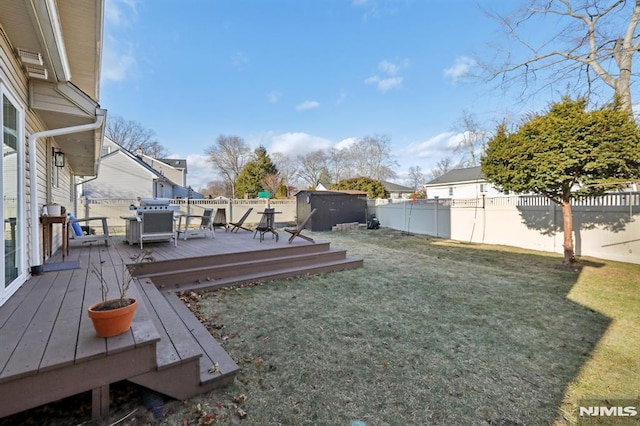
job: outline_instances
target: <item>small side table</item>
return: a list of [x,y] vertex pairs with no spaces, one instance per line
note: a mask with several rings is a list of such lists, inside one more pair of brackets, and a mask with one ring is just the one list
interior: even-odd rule
[[65,214],[60,216],[41,216],[40,221],[42,225],[43,245],[43,265],[46,261],[46,257],[52,255],[53,237],[53,224],[62,224],[62,256],[63,262],[66,254],[68,257],[69,249],[68,217]]

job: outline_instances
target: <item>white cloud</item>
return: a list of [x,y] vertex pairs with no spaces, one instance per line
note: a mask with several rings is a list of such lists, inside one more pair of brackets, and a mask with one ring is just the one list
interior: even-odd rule
[[105,81],[122,81],[127,79],[135,68],[136,64],[136,54],[133,44],[121,41],[127,37],[123,33],[137,21],[136,0],[107,0],[105,3],[105,31],[102,66],[102,76]]
[[379,69],[384,73],[388,75],[393,76],[397,74],[399,70],[398,66],[388,61],[384,60],[379,65]]
[[359,140],[358,138],[354,137],[350,137],[344,139],[337,143],[334,147],[338,149],[344,149],[348,148]]
[[301,132],[291,132],[272,136],[269,152],[277,152],[292,157],[292,158],[298,155],[304,155],[320,149],[328,149],[332,146],[332,142],[326,139]]
[[364,11],[363,18],[364,20],[368,20],[370,18],[376,18],[380,16],[381,12],[376,0],[353,0],[352,3],[353,6],[361,9]]
[[237,52],[232,56],[231,60],[232,64],[235,68],[242,68],[245,64],[249,62],[249,58],[242,52]]
[[406,148],[407,154],[412,157],[425,158],[430,158],[436,160],[443,158],[451,154],[452,150],[456,147],[463,136],[459,133],[449,132],[443,132],[423,142],[414,144],[409,144]]
[[309,110],[318,108],[320,106],[319,102],[315,101],[305,101],[296,106],[295,109],[299,111]]
[[136,0],[106,0],[104,8],[105,23],[109,26],[114,26],[118,27],[130,25],[137,17]]
[[273,90],[267,96],[269,103],[276,103],[281,99],[282,95],[281,91]]
[[105,42],[103,53],[102,70],[102,78],[108,81],[123,81],[128,77],[136,65],[135,54],[132,46],[124,43],[120,43],[111,36],[107,35]]
[[341,90],[336,101],[336,105],[340,105],[346,100],[348,96],[348,92],[345,90]]
[[397,75],[403,66],[408,66],[406,61],[399,65],[383,59],[378,65],[380,73],[367,78],[363,81],[368,85],[375,85],[380,92],[386,92],[392,89],[399,88],[402,86],[403,81],[403,77]]
[[385,92],[392,89],[401,87],[402,86],[403,78],[401,77],[391,77],[393,78],[388,78],[378,81],[377,86],[379,91]]
[[477,64],[475,60],[471,58],[463,56],[456,59],[454,64],[450,67],[444,70],[444,75],[450,78],[454,84],[459,82],[472,75],[471,71]]
[[202,154],[190,154],[186,156],[187,166],[187,185],[192,187],[195,190],[206,188],[207,184],[211,181],[219,179],[219,178],[213,170],[211,163],[209,163],[207,156]]

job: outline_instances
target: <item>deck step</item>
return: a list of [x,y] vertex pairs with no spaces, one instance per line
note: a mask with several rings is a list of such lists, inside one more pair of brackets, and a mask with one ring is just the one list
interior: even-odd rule
[[140,289],[140,293],[155,326],[162,337],[157,346],[157,370],[128,379],[132,382],[177,399],[185,399],[231,382],[239,368],[180,299],[174,295],[162,295],[154,285],[138,281],[137,285]]
[[323,264],[334,261],[340,261],[346,259],[346,250],[329,249],[316,253],[288,254],[266,259],[236,260],[229,263],[221,263],[218,258],[210,263],[195,267],[184,267],[170,272],[147,275],[146,278],[152,280],[156,286],[165,287],[190,282],[205,280],[216,281],[235,276],[260,272],[269,273],[270,271],[294,267],[305,268],[310,265]]
[[298,255],[316,253],[323,253],[330,250],[330,242],[318,242],[314,244],[298,245],[285,245],[276,249],[270,248],[240,252],[226,253],[212,255],[166,260],[162,260],[138,264],[134,273],[137,277],[151,277],[174,272],[174,271],[200,267],[202,265],[222,265],[245,262],[256,260],[262,260],[264,261],[289,255]]
[[279,268],[248,273],[241,273],[218,280],[209,280],[205,277],[199,280],[166,286],[161,287],[161,290],[164,294],[176,291],[204,291],[235,286],[258,281],[267,281],[300,276],[342,271],[362,267],[363,263],[362,259],[346,257],[343,259],[316,263],[302,267],[298,265]]

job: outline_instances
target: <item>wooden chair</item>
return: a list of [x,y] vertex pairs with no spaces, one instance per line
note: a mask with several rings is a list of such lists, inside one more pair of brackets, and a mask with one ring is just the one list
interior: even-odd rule
[[240,219],[240,220],[234,223],[235,222],[230,222],[231,227],[230,232],[237,232],[239,228],[240,229],[245,229],[243,230],[251,231],[251,230],[243,226],[243,225],[245,221],[248,217],[251,212],[252,212],[253,208],[249,208]]
[[215,216],[213,220],[212,227],[223,227],[225,230],[226,233],[228,230],[228,225],[226,217],[226,208],[218,208],[216,211]]
[[253,238],[254,238],[258,232],[260,235],[259,242],[263,242],[265,233],[270,232],[276,237],[276,243],[278,240],[278,235],[273,228],[273,224],[275,212],[275,208],[265,208],[261,218],[256,228]]
[[[179,217],[177,233],[177,237],[180,238],[180,235],[183,234],[183,239],[187,241],[187,237],[205,235],[209,231],[214,239],[215,233],[212,220],[213,212],[213,208],[208,208],[204,210],[202,215],[183,215]],[[195,218],[200,218],[200,223],[198,227],[190,229],[190,221]],[[182,219],[185,218],[185,226],[183,230],[182,226]]]
[[290,238],[289,238],[288,242],[291,243],[295,237],[299,237],[311,242],[316,243],[313,239],[307,236],[301,234],[302,230],[305,228],[309,221],[316,211],[315,207],[304,219],[303,221],[299,223],[297,227],[293,228],[284,228],[285,231],[291,234]]

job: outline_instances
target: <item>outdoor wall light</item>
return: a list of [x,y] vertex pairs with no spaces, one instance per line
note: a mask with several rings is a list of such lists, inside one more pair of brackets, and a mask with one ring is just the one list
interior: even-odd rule
[[53,155],[54,159],[54,163],[55,167],[61,167],[59,168],[65,167],[65,154],[62,152],[58,151],[54,151]]

